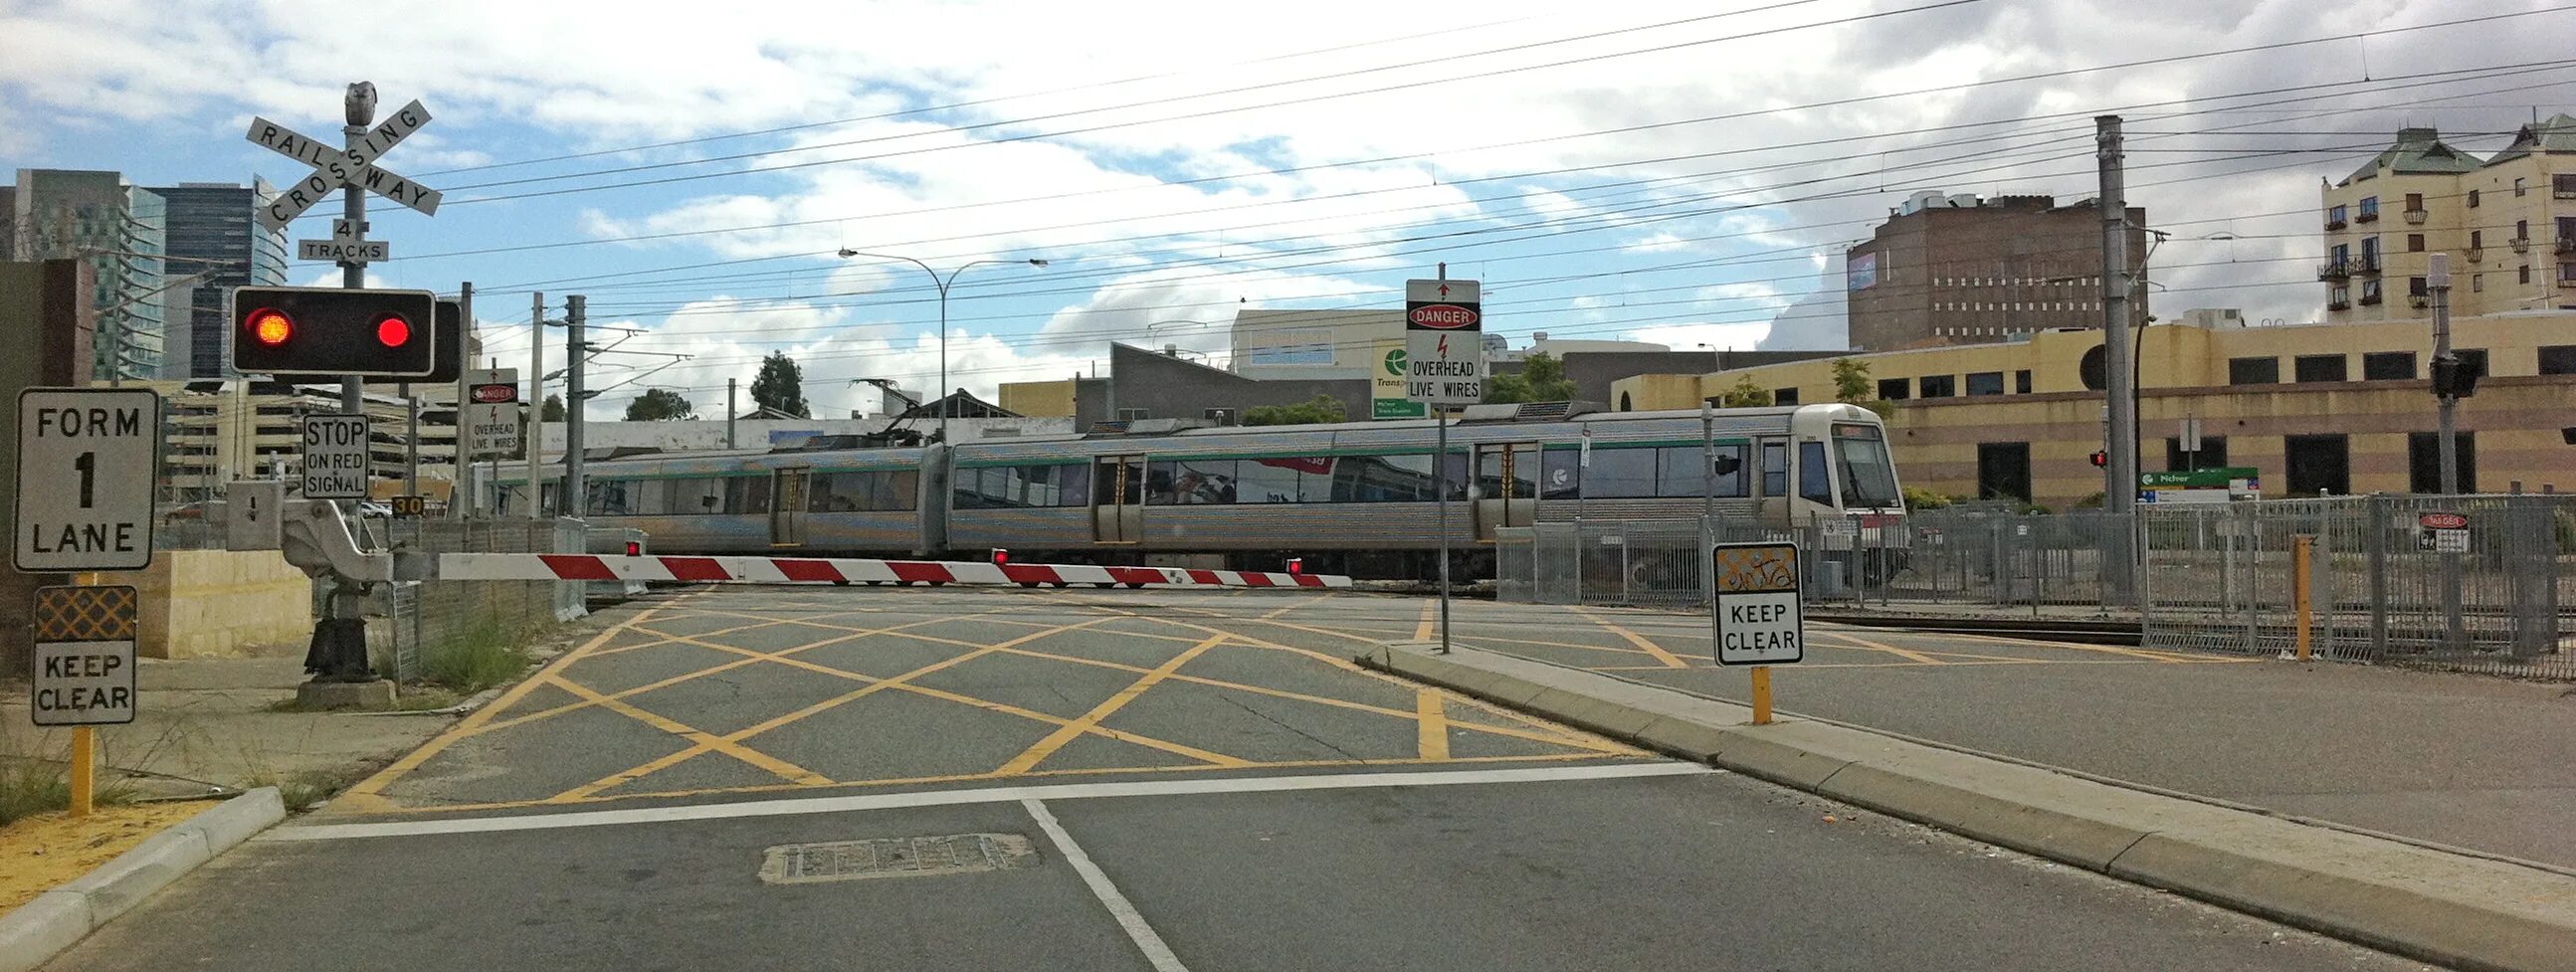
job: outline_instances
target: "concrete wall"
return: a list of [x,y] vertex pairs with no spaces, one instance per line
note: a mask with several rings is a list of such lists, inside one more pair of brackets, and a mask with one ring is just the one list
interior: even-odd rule
[[[0,263],[0,346],[10,350],[0,354],[0,422],[13,431],[17,427],[16,402],[21,388],[85,386],[94,370],[89,326],[94,270],[88,261],[55,260],[51,261]],[[68,574],[24,574],[0,565],[0,672],[26,672],[32,661],[29,608],[34,587],[68,583]],[[0,530],[15,534],[15,447],[0,448]]]
[[313,624],[310,580],[275,551],[163,550],[145,571],[102,574],[103,584],[136,586],[139,594],[138,654],[150,658],[226,657],[301,647],[308,641]]
[[1153,351],[1117,344],[1112,347],[1111,378],[1095,389],[1091,379],[1080,382],[1074,428],[1089,428],[1094,422],[1111,420],[1115,413],[1110,410],[1145,409],[1148,418],[1201,418],[1209,408],[1247,409],[1253,406],[1295,404],[1323,395],[1340,400],[1350,421],[1366,420],[1370,412],[1371,383],[1367,378],[1255,379]]

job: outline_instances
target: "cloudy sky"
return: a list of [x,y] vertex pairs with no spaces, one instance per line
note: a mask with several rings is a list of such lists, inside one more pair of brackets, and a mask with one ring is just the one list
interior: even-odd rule
[[[2530,117],[2576,107],[2576,4],[2539,0],[2390,0],[2364,5],[2285,0],[1777,0],[1734,3],[1313,2],[1246,15],[1238,4],[1137,2],[729,3],[186,3],[0,0],[0,167],[122,169],[134,183],[292,181],[302,168],[243,140],[253,114],[330,138],[345,82],[372,80],[388,106],[421,98],[437,119],[383,162],[446,193],[435,219],[375,204],[375,228],[400,258],[373,268],[382,283],[450,291],[474,281],[488,346],[508,364],[526,360],[530,293],[588,295],[593,323],[633,328],[618,349],[694,356],[607,394],[593,414],[608,417],[645,386],[680,390],[717,415],[727,376],[745,379],[773,349],[799,357],[819,416],[861,405],[857,376],[936,386],[937,300],[929,275],[905,261],[836,256],[844,248],[965,270],[949,303],[952,383],[988,395],[998,381],[1067,376],[1104,359],[1108,340],[1171,342],[1223,355],[1222,326],[1239,307],[1389,307],[1438,261],[1485,283],[1489,329],[1729,347],[1840,347],[1840,324],[1814,312],[1824,263],[1914,191],[2093,194],[2091,115],[2122,113],[2130,131],[2130,200],[2172,237],[2154,252],[2155,311],[2239,306],[2252,318],[2309,321],[2319,312],[2317,180],[2348,174],[2402,125],[2434,125],[2469,150],[2491,150]],[[595,385],[624,380],[667,359],[612,354]],[[328,264],[296,264],[296,283],[337,278]],[[323,206],[292,235],[327,236]]]

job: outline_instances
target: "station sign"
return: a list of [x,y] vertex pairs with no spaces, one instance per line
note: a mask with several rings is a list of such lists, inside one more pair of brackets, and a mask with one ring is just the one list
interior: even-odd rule
[[521,398],[517,369],[512,368],[470,371],[466,378],[468,389],[467,402],[463,412],[467,430],[467,444],[473,457],[507,454],[519,449],[522,433],[519,405]]
[[1479,281],[1466,280],[1416,280],[1407,281],[1405,399],[1428,406],[1454,406],[1481,403],[1485,368]]
[[1795,663],[1803,659],[1804,636],[1799,551],[1795,544],[1775,543],[1716,544],[1711,556],[1717,661],[1722,665],[1761,665]]
[[2261,494],[2259,470],[2252,467],[2224,467],[2186,471],[2147,472],[2140,474],[2140,501],[2150,503],[2220,503],[2236,500],[2259,499]]
[[1408,353],[1404,342],[1387,341],[1378,343],[1374,350],[1377,366],[1372,372],[1372,419],[1426,418],[1429,412],[1424,404],[1406,397]]
[[367,499],[369,474],[369,420],[364,414],[344,415],[313,415],[304,417],[301,438],[301,495],[307,499]]
[[149,389],[27,388],[18,397],[13,565],[24,572],[62,572],[141,569],[150,565],[160,458],[163,450],[161,397]]
[[139,706],[136,673],[137,588],[129,586],[49,586],[36,589],[33,605],[34,665],[29,707],[34,725],[46,727],[129,724],[135,720]]

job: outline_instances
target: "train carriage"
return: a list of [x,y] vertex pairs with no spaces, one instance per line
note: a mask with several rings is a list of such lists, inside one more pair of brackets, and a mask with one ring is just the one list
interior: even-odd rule
[[[1470,577],[1486,571],[1497,529],[1574,520],[1689,520],[1710,507],[1724,523],[1784,528],[1853,518],[1860,529],[1824,533],[1822,557],[1857,560],[1872,575],[1902,564],[1901,496],[1877,415],[1848,404],[1721,410],[1712,415],[1714,465],[1710,465],[1700,412],[1573,412],[1561,405],[1477,406],[1450,424],[1448,453],[1434,476],[1436,429],[1428,419],[1302,426],[1188,428],[880,449],[812,449],[607,459],[589,463],[586,512],[597,523],[646,529],[658,551],[711,553],[792,550],[816,555],[981,556],[998,547],[1024,559],[1273,569],[1292,556],[1320,569],[1377,577],[1418,577],[1432,574],[1442,515],[1434,480],[1447,483],[1449,543]],[[519,503],[518,485],[501,487]]]

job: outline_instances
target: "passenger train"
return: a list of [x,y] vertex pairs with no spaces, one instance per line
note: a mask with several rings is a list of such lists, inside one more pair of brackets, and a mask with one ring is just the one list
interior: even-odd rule
[[[594,525],[641,529],[658,552],[981,558],[998,548],[1023,561],[1274,569],[1297,557],[1307,569],[1372,578],[1424,578],[1435,572],[1440,519],[1432,465],[1438,429],[1425,419],[1296,426],[1165,428],[1131,422],[1126,431],[886,448],[797,448],[621,457],[587,462],[586,516]],[[1878,416],[1848,403],[1719,410],[1714,413],[1715,462],[1704,465],[1702,413],[1695,411],[1607,412],[1558,404],[1473,406],[1451,422],[1446,470],[1449,539],[1460,577],[1489,577],[1497,529],[1571,520],[1688,520],[1700,515],[1705,487],[1722,522],[1778,528],[1857,519],[1858,530],[1824,531],[1823,558],[1853,560],[1874,579],[1904,565],[1903,500]],[[498,510],[525,509],[525,482],[502,467],[489,500]],[[543,482],[540,498],[552,509],[556,484]]]

